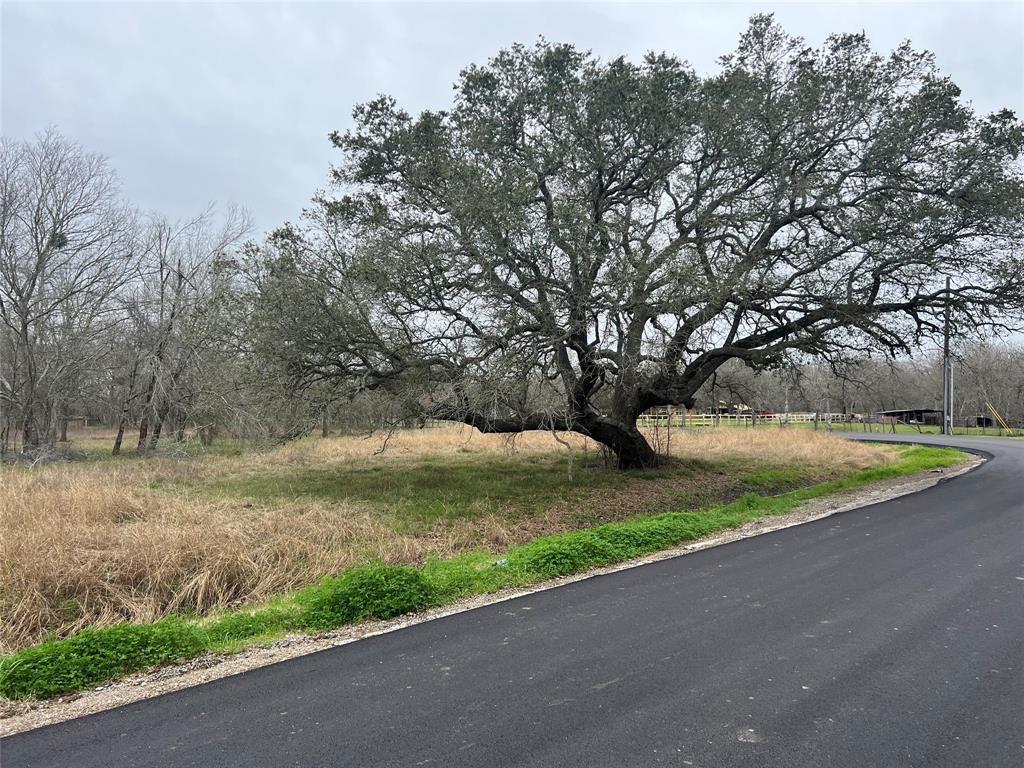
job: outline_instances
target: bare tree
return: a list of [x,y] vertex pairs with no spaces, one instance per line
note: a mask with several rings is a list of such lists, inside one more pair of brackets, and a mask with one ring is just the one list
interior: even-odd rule
[[[795,386],[789,392],[792,408],[816,412],[827,411],[871,415],[889,409],[940,409],[942,402],[942,351],[934,350],[897,360],[876,357],[849,361],[837,366],[807,360],[782,369],[755,372],[734,362],[720,369],[717,384],[719,393],[725,392],[736,402],[777,411],[783,407],[787,381],[792,380]],[[989,405],[1011,424],[1024,426],[1024,349],[1014,343],[972,340],[961,343],[954,353],[954,424],[958,427],[971,427],[995,423]],[[701,404],[710,405],[714,397],[707,385],[700,394]]]
[[31,142],[0,140],[0,326],[4,335],[0,368],[0,404],[4,406],[5,442],[15,439],[8,426],[15,424],[23,452],[53,445],[58,412],[65,409],[77,377],[81,377],[103,351],[97,337],[112,324],[117,312],[112,297],[132,271],[136,253],[134,212],[118,200],[118,179],[102,156],[89,153],[51,129]]
[[121,423],[112,453],[119,453],[125,423],[134,403],[138,404],[139,428],[136,449],[140,452],[152,451],[157,447],[164,423],[173,417],[178,436],[188,416],[192,381],[208,344],[218,332],[211,308],[216,292],[218,265],[243,238],[250,226],[247,214],[231,207],[220,221],[211,208],[193,219],[171,222],[161,217],[152,217],[146,230],[146,246],[139,286],[132,299],[129,319],[136,323],[135,337],[139,346],[125,359],[124,392]]
[[[993,417],[989,409],[990,404],[1004,418],[1012,424],[1024,426],[1024,347],[1011,344],[980,344],[961,349],[954,376],[954,395],[959,404],[957,409],[959,418],[968,424],[988,424]],[[936,360],[934,367],[938,376],[940,361]]]

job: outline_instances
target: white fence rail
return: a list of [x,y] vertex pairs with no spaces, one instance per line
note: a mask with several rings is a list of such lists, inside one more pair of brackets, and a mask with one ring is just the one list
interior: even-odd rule
[[685,426],[690,427],[739,426],[753,426],[760,424],[813,423],[817,420],[821,425],[860,422],[861,418],[852,414],[834,413],[813,413],[801,412],[784,414],[777,413],[769,414],[736,413],[728,414],[689,414],[675,413],[670,416],[666,414],[642,414],[637,421],[638,426],[645,427]]

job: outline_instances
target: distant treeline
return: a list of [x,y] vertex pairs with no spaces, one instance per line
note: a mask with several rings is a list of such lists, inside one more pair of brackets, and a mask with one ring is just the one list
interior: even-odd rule
[[[698,407],[711,407],[715,401],[742,403],[756,409],[776,412],[797,411],[869,414],[900,409],[942,409],[942,358],[939,352],[911,359],[894,360],[872,359],[848,362],[835,367],[820,363],[811,363],[756,373],[745,367],[732,365],[720,371],[714,387],[705,386]],[[1024,345],[1005,343],[971,343],[955,353],[953,418],[957,424],[978,424],[977,419],[991,418],[989,403],[1009,422],[1016,425],[1024,424]]]

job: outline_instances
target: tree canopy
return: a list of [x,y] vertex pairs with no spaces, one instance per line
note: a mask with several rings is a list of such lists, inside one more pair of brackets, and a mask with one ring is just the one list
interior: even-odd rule
[[793,356],[839,361],[851,355],[906,353],[939,330],[947,307],[957,329],[1006,328],[1021,322],[1024,306],[1020,246],[1024,216],[1021,124],[1009,110],[979,117],[929,55],[905,44],[887,55],[876,53],[863,34],[834,35],[817,49],[787,34],[768,16],[755,17],[718,72],[704,77],[673,56],[652,53],[638,64],[622,58],[606,61],[564,44],[517,45],[461,72],[450,109],[411,115],[386,95],[355,108],[355,128],[330,136],[342,157],[334,172],[338,194],[318,200],[305,233],[284,232],[307,305],[303,322],[288,322],[284,352],[295,375],[307,381],[342,379],[366,388],[403,388],[426,414],[498,432],[549,429],[578,431],[612,448],[623,467],[650,466],[656,457],[634,424],[639,414],[655,405],[690,405],[700,387],[729,359],[763,370]]

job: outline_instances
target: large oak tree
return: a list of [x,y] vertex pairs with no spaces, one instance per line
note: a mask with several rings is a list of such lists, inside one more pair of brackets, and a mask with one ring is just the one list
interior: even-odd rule
[[582,432],[614,450],[622,467],[649,467],[657,457],[634,424],[639,413],[661,404],[692,404],[695,394],[720,366],[734,358],[761,369],[792,355],[836,359],[867,352],[904,353],[939,330],[947,306],[958,329],[1007,326],[1020,320],[1024,303],[1018,247],[1024,220],[1021,125],[1010,111],[979,117],[927,54],[904,45],[887,56],[874,52],[862,34],[832,36],[818,49],[787,35],[768,17],[756,17],[718,73],[703,77],[668,54],[604,62],[569,45],[516,46],[461,74],[451,109],[411,115],[387,96],[355,108],[355,128],[331,135],[343,158],[334,172],[341,191],[314,214],[319,226],[302,249],[308,307],[290,329],[286,350],[293,370],[305,379],[344,378],[366,386],[412,387],[426,412],[493,432],[554,429]]

